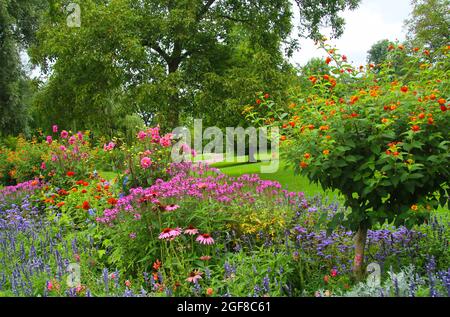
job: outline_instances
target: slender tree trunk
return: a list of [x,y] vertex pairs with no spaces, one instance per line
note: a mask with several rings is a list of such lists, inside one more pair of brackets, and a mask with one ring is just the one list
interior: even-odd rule
[[364,257],[364,253],[366,242],[368,227],[365,222],[361,222],[359,226],[358,230],[355,236],[355,253],[353,269],[354,276],[357,281],[362,281],[365,275]]

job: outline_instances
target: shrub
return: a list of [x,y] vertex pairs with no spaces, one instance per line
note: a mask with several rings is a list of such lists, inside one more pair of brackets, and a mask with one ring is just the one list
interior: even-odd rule
[[[287,157],[297,172],[320,184],[326,189],[339,190],[344,196],[349,212],[336,214],[330,228],[343,224],[357,232],[354,265],[356,275],[360,278],[363,270],[364,247],[368,228],[386,221],[399,225],[403,224],[410,227],[425,220],[431,210],[448,203],[448,187],[450,155],[449,94],[449,58],[432,65],[426,63],[425,54],[416,52],[407,53],[403,47],[394,50],[392,58],[408,54],[406,76],[400,77],[393,72],[391,59],[374,73],[372,64],[358,70],[346,63],[346,59],[326,44],[322,44],[329,54],[330,74],[309,77],[313,89],[293,97],[288,113],[283,113],[283,109],[269,101],[262,102],[261,107],[269,107],[271,117],[265,121],[281,127]],[[249,117],[258,119],[253,112]]]

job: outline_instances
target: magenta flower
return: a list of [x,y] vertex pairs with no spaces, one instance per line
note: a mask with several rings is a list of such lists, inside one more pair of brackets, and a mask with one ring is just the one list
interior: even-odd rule
[[46,164],[47,163],[43,162],[41,164],[41,169],[44,170],[46,169]]
[[189,227],[184,230],[184,233],[188,235],[194,235],[198,234],[199,231],[191,225]]
[[51,145],[53,140],[52,141],[52,136],[47,136],[46,138],[46,142],[50,145]]
[[66,147],[63,145],[61,145],[60,148],[60,150],[64,152],[65,150],[66,152]]
[[211,245],[214,244],[214,239],[208,234],[201,234],[197,237],[196,241],[200,243],[201,244],[207,245]]
[[57,125],[53,125],[52,128],[53,133],[57,133],[58,131],[58,126]]
[[76,141],[76,140],[75,136],[71,136],[68,141],[69,143],[69,144],[73,145]]
[[65,130],[64,129],[61,133],[61,137],[65,139],[66,138],[68,137],[69,133]]
[[79,131],[78,133],[77,131],[77,136],[80,141],[84,140],[83,139],[83,133]]
[[171,139],[166,136],[165,136],[159,140],[160,145],[163,147],[169,147],[171,144]]
[[173,239],[181,234],[181,229],[179,228],[171,229],[173,228],[166,228],[160,233],[159,238],[160,239],[166,239],[173,240]]
[[129,238],[131,239],[135,239],[136,238],[136,234],[137,233],[133,232],[129,234]]
[[141,160],[141,167],[145,169],[148,169],[152,164],[152,162],[150,158],[148,157],[143,157]]
[[111,142],[107,143],[109,144],[104,144],[104,148],[103,146],[104,151],[112,151],[115,147],[115,143]]
[[171,204],[172,205],[167,205],[165,208],[166,211],[173,211],[179,208],[180,207],[179,205]]
[[137,136],[138,138],[138,139],[142,140],[146,138],[147,136],[147,134],[143,131],[139,131]]

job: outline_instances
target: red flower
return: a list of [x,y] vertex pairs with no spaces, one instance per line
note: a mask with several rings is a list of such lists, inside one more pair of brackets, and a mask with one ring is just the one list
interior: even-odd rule
[[90,209],[90,205],[88,201],[84,201],[82,205],[82,207],[85,211],[86,210]]
[[405,93],[408,92],[408,87],[406,86],[402,86],[401,89],[401,91]]
[[332,269],[330,272],[330,274],[332,277],[336,277],[338,275],[338,271],[336,269]]
[[72,171],[68,171],[66,175],[69,177],[73,177],[75,174],[76,173]]
[[158,271],[161,266],[161,263],[158,258],[154,263],[153,265],[153,269],[156,271]]
[[328,284],[330,276],[329,275],[325,275],[323,279],[326,284]]
[[302,168],[304,168],[308,167],[308,164],[306,162],[302,161],[300,164],[301,169]]
[[108,203],[113,206],[117,204],[117,199],[116,199],[112,197],[108,199]]
[[440,107],[441,111],[445,112],[446,110],[447,112],[447,107],[445,105],[441,105]]
[[444,98],[440,98],[438,101],[439,104],[441,105],[445,105],[446,101]]
[[359,116],[357,113],[352,113],[351,116],[353,118],[355,118]]
[[64,196],[69,194],[66,190],[62,189],[58,191],[58,193],[60,196]]
[[417,125],[413,125],[415,126],[412,126],[411,130],[412,128],[412,131],[416,132],[420,131],[420,127]]
[[263,102],[259,99],[256,100],[257,105],[259,105]]
[[264,96],[265,99],[269,99],[270,96],[267,92]]
[[87,190],[84,189],[80,192],[84,194],[85,193],[87,193]]
[[330,57],[327,57],[325,62],[328,64],[330,64],[332,60]]
[[342,55],[342,59],[345,63],[347,60],[347,56],[346,55]]

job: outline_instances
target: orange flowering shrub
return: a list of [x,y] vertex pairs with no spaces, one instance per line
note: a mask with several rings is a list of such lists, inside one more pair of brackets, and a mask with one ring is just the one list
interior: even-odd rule
[[[327,189],[339,190],[345,198],[348,214],[337,213],[332,225],[343,225],[358,232],[356,242],[355,269],[361,273],[366,231],[374,224],[388,222],[410,226],[424,221],[430,210],[448,202],[450,171],[450,94],[448,48],[444,48],[446,58],[436,64],[430,64],[426,52],[393,47],[386,64],[377,66],[376,72],[373,65],[355,68],[326,44],[322,44],[329,54],[327,61],[330,67],[330,74],[310,77],[311,89],[306,92],[300,92],[289,101],[296,107],[289,107],[285,116],[277,115],[281,120],[271,123],[279,126],[282,132],[287,158],[297,172],[307,176],[312,181],[317,182]],[[393,70],[397,58],[403,59],[406,75],[400,77]],[[280,107],[269,112],[280,113]]]

